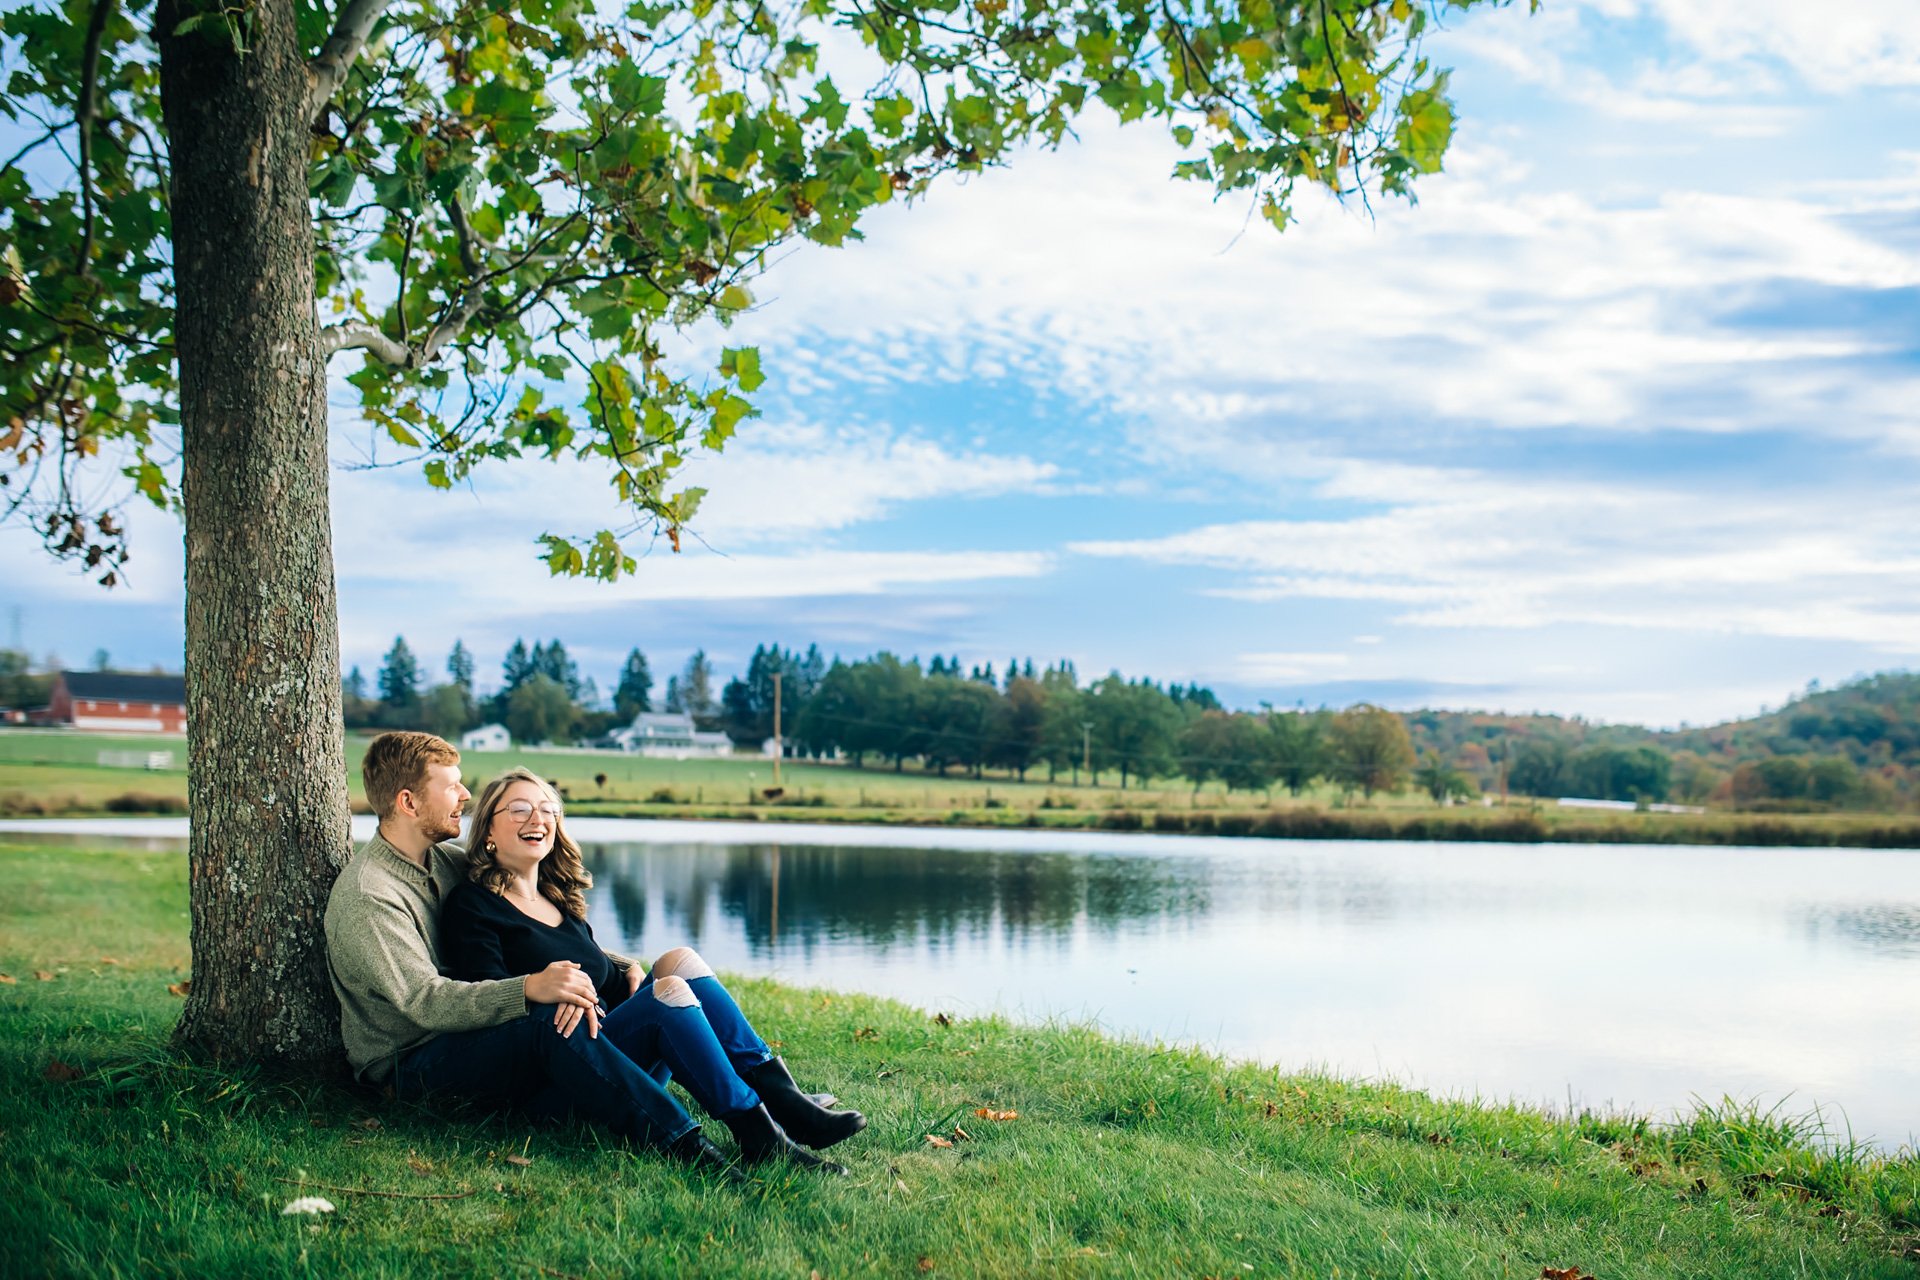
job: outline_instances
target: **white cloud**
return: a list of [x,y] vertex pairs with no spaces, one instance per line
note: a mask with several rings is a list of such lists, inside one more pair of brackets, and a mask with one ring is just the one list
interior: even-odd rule
[[703,538],[717,546],[830,531],[882,518],[905,504],[937,498],[975,498],[1043,492],[1060,474],[1056,465],[1018,456],[1004,458],[975,451],[955,451],[922,436],[897,433],[886,428],[755,422],[722,456],[702,458],[687,468],[683,480],[710,489],[694,526]]
[[1869,88],[1920,85],[1920,7],[1900,0],[1823,0],[1819,5],[1790,0],[1609,0],[1593,7],[1610,16],[1646,15],[1657,19],[1702,62],[1728,65],[1756,58],[1790,67],[1814,88],[1835,93]]
[[1163,538],[1078,542],[1069,549],[1082,554],[1211,567],[1240,576],[1216,593],[1247,601],[1314,599],[1384,602],[1406,606],[1395,620],[1411,626],[1508,629],[1573,624],[1732,633],[1863,643],[1896,655],[1920,654],[1920,556],[1912,551],[1903,501],[1863,497],[1850,505],[1728,499],[1660,488],[1561,481],[1551,485],[1405,468],[1397,479],[1375,475],[1368,491],[1391,504],[1386,512],[1341,519],[1252,521],[1204,526]]
[[812,350],[810,376],[874,384],[965,382],[1002,369],[1037,387],[1062,389],[1138,422],[1152,461],[1185,453],[1193,435],[1232,420],[1339,422],[1438,417],[1469,428],[1567,426],[1638,432],[1653,424],[1719,431],[1813,424],[1887,442],[1909,431],[1920,377],[1856,377],[1855,365],[1885,353],[1886,334],[1807,321],[1759,330],[1722,314],[1744,297],[1792,286],[1874,291],[1920,284],[1920,250],[1875,239],[1851,219],[1862,207],[1920,209],[1920,180],[1893,190],[1804,192],[1768,182],[1743,195],[1677,189],[1632,201],[1514,181],[1524,163],[1470,133],[1457,145],[1448,174],[1424,183],[1418,209],[1381,202],[1376,221],[1312,196],[1302,202],[1300,225],[1282,237],[1245,222],[1245,209],[1164,179],[1175,152],[1151,132],[1090,125],[1086,145],[937,193],[908,218],[880,217],[865,246],[795,255],[768,283],[781,300],[743,325],[775,351]]
[[1328,652],[1264,652],[1240,654],[1235,661],[1230,678],[1252,682],[1280,682],[1321,678],[1346,666],[1350,660],[1347,654]]

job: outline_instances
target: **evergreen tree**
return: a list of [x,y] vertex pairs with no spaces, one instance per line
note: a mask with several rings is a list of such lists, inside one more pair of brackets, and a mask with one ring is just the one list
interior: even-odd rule
[[614,702],[617,715],[624,720],[632,720],[637,714],[652,711],[651,692],[653,681],[647,660],[642,652],[636,646],[627,656],[615,694]]
[[577,665],[570,657],[562,641],[556,638],[543,647],[536,645],[533,657],[533,665],[536,672],[547,676],[567,692],[568,697],[577,703],[581,701],[585,688]]
[[447,659],[446,669],[451,684],[464,692],[468,699],[472,698],[474,691],[475,665],[473,657],[461,640],[457,639]]
[[351,668],[343,683],[343,692],[348,697],[363,700],[367,699],[367,684],[361,669],[356,665]]
[[686,709],[680,686],[680,677],[676,675],[669,675],[665,689],[664,700],[664,710],[673,713],[684,713]]
[[713,717],[717,709],[713,688],[713,674],[711,664],[704,650],[700,649],[689,657],[680,677],[679,690],[683,710],[695,717],[696,721]]
[[385,656],[378,678],[381,702],[396,710],[413,707],[418,702],[421,679],[421,674],[417,660],[403,638],[398,635],[394,644]]
[[504,697],[509,695],[537,670],[523,640],[517,637],[506,655],[503,665],[503,684],[501,692]]

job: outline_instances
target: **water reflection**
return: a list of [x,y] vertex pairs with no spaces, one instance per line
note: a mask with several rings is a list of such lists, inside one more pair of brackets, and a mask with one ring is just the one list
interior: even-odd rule
[[1830,907],[1809,912],[1807,918],[1809,933],[1815,937],[1830,936],[1891,957],[1920,958],[1920,903],[1896,903]]
[[1038,853],[984,853],[934,849],[910,851],[870,848],[705,847],[685,844],[591,846],[588,866],[610,894],[621,932],[631,938],[643,931],[650,902],[697,934],[712,905],[741,927],[749,953],[766,958],[782,945],[805,950],[825,940],[852,940],[883,949],[906,943],[939,947],[994,931],[1011,936],[1061,937],[1082,924],[1107,937],[1143,920],[1205,917],[1214,907],[1211,869],[1205,862]]

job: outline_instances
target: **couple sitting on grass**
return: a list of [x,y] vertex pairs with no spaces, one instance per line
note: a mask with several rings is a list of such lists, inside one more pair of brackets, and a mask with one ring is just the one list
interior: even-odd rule
[[349,1063],[362,1081],[388,1086],[402,1100],[447,1096],[545,1117],[576,1116],[636,1145],[655,1148],[685,1163],[731,1169],[732,1163],[663,1085],[674,1078],[733,1135],[745,1164],[777,1159],[839,1175],[847,1170],[807,1149],[830,1147],[866,1127],[859,1111],[831,1110],[832,1096],[803,1094],[699,954],[683,946],[666,951],[648,971],[635,960],[601,951],[586,921],[585,891],[592,885],[576,844],[564,833],[560,797],[528,769],[512,768],[482,789],[465,850],[454,844],[470,793],[461,780],[458,751],[430,733],[398,732],[376,737],[362,762],[365,796],[380,818],[378,831],[355,855],[332,888],[324,920],[329,960]]

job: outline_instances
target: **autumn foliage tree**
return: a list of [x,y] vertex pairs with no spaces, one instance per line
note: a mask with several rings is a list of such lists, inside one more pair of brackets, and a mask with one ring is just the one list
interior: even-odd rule
[[[920,193],[944,174],[998,163],[1026,144],[1057,145],[1086,110],[1159,123],[1187,152],[1174,175],[1244,199],[1281,227],[1299,186],[1400,193],[1439,165],[1453,128],[1445,77],[1418,49],[1435,13],[1476,0],[874,0],[710,0],[594,7],[579,0],[343,0],[31,0],[0,12],[11,158],[0,170],[0,469],[6,511],[109,586],[129,571],[128,499],[176,510],[185,522],[194,979],[180,1038],[214,1053],[291,1061],[332,1055],[335,1035],[317,929],[317,908],[347,851],[337,622],[328,510],[327,377],[345,378],[357,412],[437,489],[518,459],[584,459],[601,469],[626,516],[615,528],[548,528],[543,551],[554,572],[612,577],[633,572],[635,538],[679,539],[703,496],[676,478],[695,451],[721,449],[746,419],[765,375],[756,349],[727,347],[713,369],[676,366],[663,340],[672,330],[741,313],[772,250],[795,240],[842,244],[871,208]],[[844,44],[857,81],[828,71],[826,43]]]

